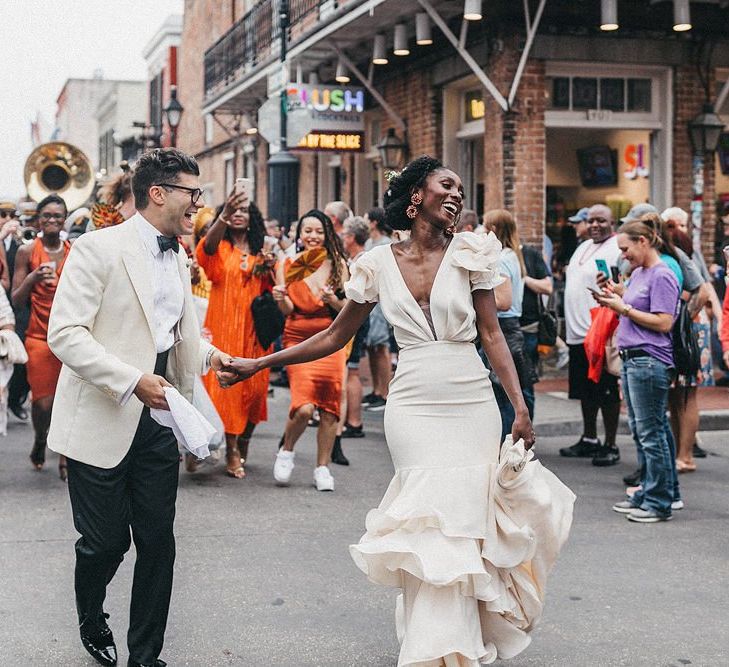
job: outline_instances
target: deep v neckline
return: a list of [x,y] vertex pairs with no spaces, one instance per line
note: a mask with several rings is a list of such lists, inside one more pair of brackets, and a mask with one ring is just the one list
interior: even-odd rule
[[406,282],[399,265],[394,251],[392,245],[389,246],[387,252],[391,256],[394,267],[404,289],[426,322],[427,328],[431,333],[434,340],[438,340],[433,319],[432,299],[434,290],[453,243],[452,239],[445,250],[434,276],[429,292],[427,307],[428,312],[427,316],[424,309],[414,296]]

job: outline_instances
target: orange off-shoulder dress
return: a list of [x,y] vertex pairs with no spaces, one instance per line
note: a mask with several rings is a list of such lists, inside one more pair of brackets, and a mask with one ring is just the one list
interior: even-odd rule
[[[211,283],[209,302],[204,326],[212,335],[212,344],[228,354],[245,358],[258,358],[271,351],[262,347],[255,333],[251,304],[256,297],[272,287],[273,282],[268,273],[264,275],[254,275],[254,267],[262,263],[261,257],[245,254],[226,240],[221,241],[215,254],[209,255],[205,254],[203,238],[196,248],[196,258]],[[221,388],[213,372],[208,373],[203,380],[205,387],[223,422],[226,433],[241,434],[249,423],[256,424],[267,420],[267,396],[270,371],[265,370],[226,389]]]
[[[347,355],[345,350],[341,349],[331,355],[314,361],[288,366],[287,370],[291,392],[290,417],[302,405],[313,404],[321,410],[328,412],[339,418],[341,403],[342,385]],[[287,348],[305,340],[327,328],[333,320],[332,314],[322,300],[315,297],[306,282],[302,280],[288,284],[287,293],[294,306],[294,312],[287,318],[283,336],[283,346]]]
[[[48,325],[52,303],[57,287],[57,281],[51,285],[46,285],[41,282],[34,286],[30,295],[30,317],[25,336],[25,347],[28,354],[27,375],[33,401],[54,396],[62,364],[51,351],[47,343]],[[51,260],[39,238],[33,242],[29,264],[29,273]],[[71,246],[66,240],[63,244],[65,257],[57,264],[55,276],[59,279]]]

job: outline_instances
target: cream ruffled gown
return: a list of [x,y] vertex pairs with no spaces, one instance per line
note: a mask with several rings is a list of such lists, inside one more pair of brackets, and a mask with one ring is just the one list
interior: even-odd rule
[[477,335],[471,291],[492,288],[501,281],[498,270],[501,245],[493,235],[479,235],[469,232],[455,235],[445,254],[432,287],[430,309],[433,328],[408,289],[389,245],[367,251],[351,268],[351,278],[345,287],[347,297],[360,303],[379,301],[401,347],[397,372],[391,384],[385,415],[385,432],[396,473],[379,507],[367,515],[365,536],[349,549],[355,562],[372,581],[403,589],[396,608],[397,631],[401,646],[398,667],[471,667],[516,655],[529,645],[529,634],[542,612],[545,578],[570,530],[574,494],[535,460],[509,483],[499,483],[500,417],[489,379],[473,343]]

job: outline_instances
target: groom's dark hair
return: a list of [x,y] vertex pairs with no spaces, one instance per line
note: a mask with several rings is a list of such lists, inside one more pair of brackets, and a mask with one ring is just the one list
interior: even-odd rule
[[157,148],[143,154],[136,163],[132,178],[132,191],[134,195],[136,208],[143,211],[149,204],[149,188],[160,183],[176,183],[179,179],[179,173],[185,173],[195,175],[201,174],[198,165],[194,157],[174,148]]

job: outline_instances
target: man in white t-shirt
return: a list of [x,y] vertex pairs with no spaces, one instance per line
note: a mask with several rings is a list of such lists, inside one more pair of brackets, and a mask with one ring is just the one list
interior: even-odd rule
[[[620,411],[620,398],[618,386],[618,378],[604,371],[598,383],[592,382],[588,377],[588,363],[584,348],[584,341],[591,324],[591,309],[597,307],[589,288],[596,289],[598,270],[596,260],[604,260],[609,269],[617,266],[621,254],[617,244],[612,213],[609,207],[600,204],[590,207],[586,221],[590,238],[577,247],[566,268],[564,302],[566,330],[566,342],[569,348],[569,397],[581,401],[583,421],[583,432],[579,441],[572,446],[560,449],[560,455],[567,457],[592,458],[592,464],[599,466],[615,465],[621,459],[615,442]],[[597,436],[597,414],[601,409],[605,430],[605,443],[601,443]]]

